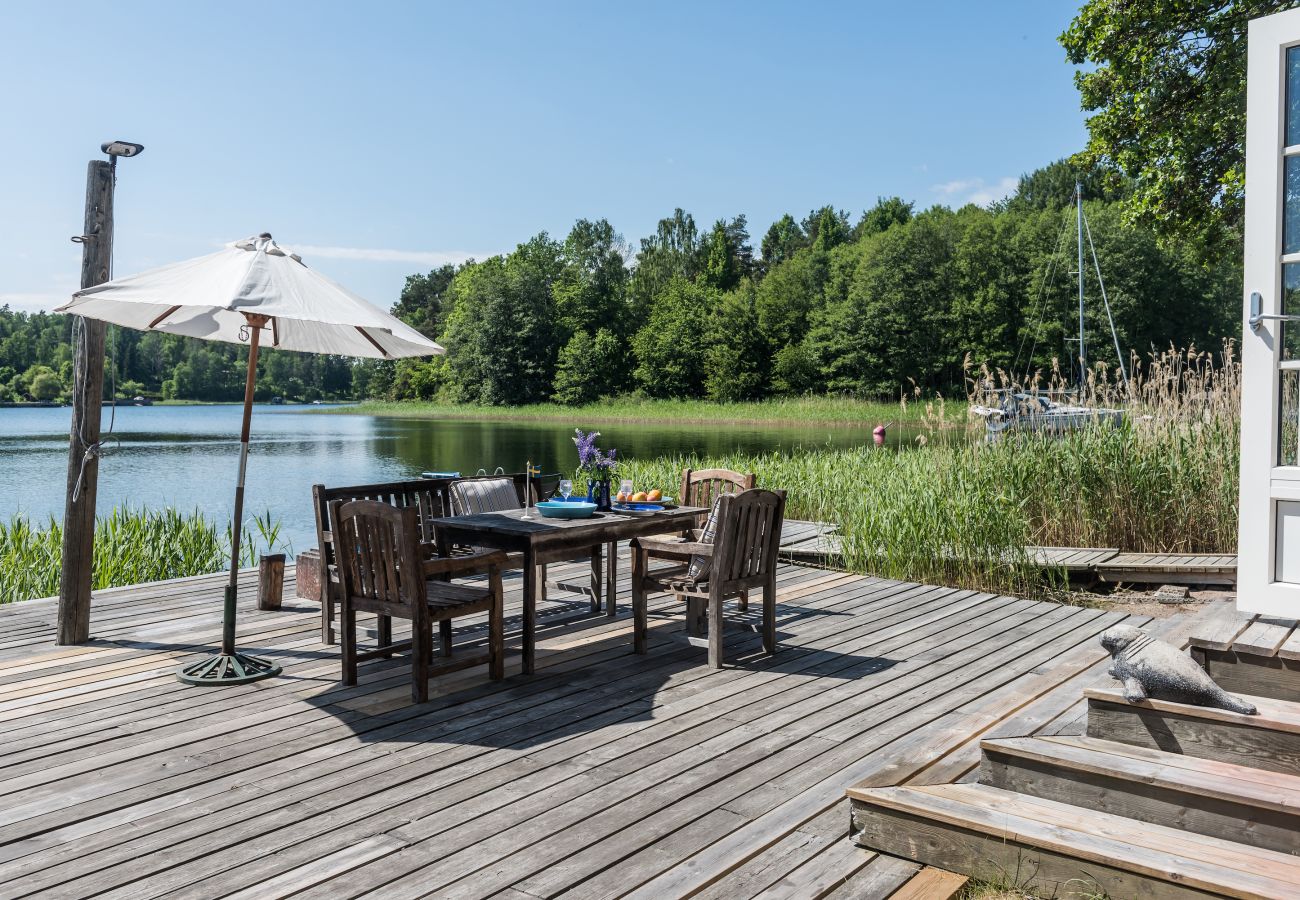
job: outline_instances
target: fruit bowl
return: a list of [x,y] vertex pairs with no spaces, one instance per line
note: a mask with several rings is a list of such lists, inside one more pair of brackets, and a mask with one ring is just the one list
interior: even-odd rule
[[673,497],[662,496],[654,500],[648,499],[634,499],[630,497],[626,497],[622,499],[615,497],[612,502],[617,505],[631,505],[646,506],[669,507],[674,505]]
[[596,504],[584,501],[572,500],[567,501],[559,500],[549,500],[536,503],[536,508],[544,517],[574,519],[579,518],[587,518],[593,515],[597,509]]

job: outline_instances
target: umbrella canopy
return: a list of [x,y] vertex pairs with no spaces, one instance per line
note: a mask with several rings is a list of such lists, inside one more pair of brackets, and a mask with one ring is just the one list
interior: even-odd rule
[[263,341],[279,349],[373,358],[395,358],[443,353],[444,349],[409,326],[305,266],[299,256],[279,247],[268,234],[233,243],[217,253],[115,280],[79,291],[59,311],[138,329],[249,345],[239,463],[232,520],[230,575],[225,594],[221,653],[182,667],[177,677],[193,685],[240,684],[279,674],[281,668],[273,662],[235,651],[235,624],[243,503],[258,352]]
[[133,328],[234,343],[248,343],[248,315],[269,316],[268,333],[263,336],[264,344],[280,349],[358,357],[393,358],[443,353],[443,348],[406,324],[305,265],[298,255],[278,246],[268,235],[232,243],[215,253],[114,280],[74,293],[71,301],[57,310]]

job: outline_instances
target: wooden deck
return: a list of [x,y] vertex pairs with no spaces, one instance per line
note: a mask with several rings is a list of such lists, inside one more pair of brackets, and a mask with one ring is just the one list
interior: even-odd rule
[[[518,655],[509,656],[506,682],[490,683],[481,668],[434,680],[428,705],[409,704],[409,669],[400,658],[364,666],[358,687],[340,686],[337,648],[320,645],[317,604],[291,599],[276,613],[253,610],[254,572],[244,573],[240,646],[283,664],[283,677],[242,687],[192,688],[177,683],[173,669],[219,640],[220,575],[102,592],[95,597],[90,646],[53,647],[54,602],[37,600],[0,608],[0,897],[503,897],[887,897],[917,875],[919,865],[856,847],[846,839],[849,817],[845,789],[860,782],[953,781],[974,766],[983,736],[1023,733],[1072,716],[1081,678],[1095,677],[1104,654],[1095,637],[1124,615],[785,565],[779,577],[777,656],[762,658],[749,622],[733,615],[728,669],[709,670],[703,649],[685,643],[679,612],[663,597],[652,608],[650,654],[633,656],[625,591],[616,621],[563,593],[542,607],[536,676],[518,676]],[[508,644],[518,646],[518,576],[507,579]],[[457,629],[457,645],[481,643],[486,628],[472,621]]]

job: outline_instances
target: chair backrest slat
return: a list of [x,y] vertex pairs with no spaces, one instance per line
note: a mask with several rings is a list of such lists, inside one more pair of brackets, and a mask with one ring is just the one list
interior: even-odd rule
[[721,495],[738,493],[755,487],[756,477],[753,473],[745,474],[724,469],[713,469],[695,470],[688,468],[683,470],[679,501],[682,505],[709,508]]

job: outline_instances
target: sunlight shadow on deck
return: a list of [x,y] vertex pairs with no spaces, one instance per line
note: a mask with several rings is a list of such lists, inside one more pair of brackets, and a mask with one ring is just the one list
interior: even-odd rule
[[[517,653],[508,651],[506,682],[490,683],[483,666],[430,680],[431,700],[420,707],[410,701],[409,654],[361,665],[359,688],[338,687],[308,698],[304,702],[337,715],[366,743],[439,743],[536,751],[574,736],[587,735],[609,742],[660,718],[666,709],[707,708],[711,691],[723,697],[743,688],[749,674],[781,676],[796,690],[822,678],[842,683],[871,676],[895,666],[899,661],[789,644],[797,635],[781,627],[812,616],[831,618],[845,614],[778,604],[778,652],[773,658],[763,653],[758,633],[759,616],[753,607],[746,613],[728,609],[726,667],[720,671],[707,667],[705,650],[687,641],[681,616],[663,611],[651,617],[651,649],[644,657],[631,652],[629,627],[592,639],[577,625],[607,622],[603,611],[563,619],[556,628],[539,627],[539,659],[544,661],[535,677],[519,675]],[[479,649],[483,627],[473,626],[457,630],[457,651]]]

